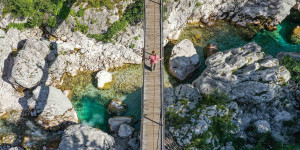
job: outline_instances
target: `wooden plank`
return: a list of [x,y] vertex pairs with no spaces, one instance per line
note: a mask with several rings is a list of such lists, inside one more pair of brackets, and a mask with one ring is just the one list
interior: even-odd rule
[[[160,133],[160,127],[157,123],[161,122],[160,113],[161,115],[161,85],[160,62],[156,66],[156,70],[152,72],[146,69],[151,66],[150,65],[149,61],[145,61],[145,65],[149,67],[144,69],[143,102],[144,106],[143,115],[152,120],[150,120],[143,118],[143,125],[141,130],[143,131],[142,136],[143,137],[141,142],[143,150],[156,150],[161,149],[161,142],[162,142],[160,138],[162,133]],[[157,54],[160,55],[160,22],[161,18],[160,13],[160,0],[145,0],[145,43],[145,50],[146,54],[145,57],[148,58],[152,51],[156,50]]]

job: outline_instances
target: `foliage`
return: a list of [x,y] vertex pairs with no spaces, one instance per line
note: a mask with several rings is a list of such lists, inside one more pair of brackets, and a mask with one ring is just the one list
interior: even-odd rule
[[263,150],[267,149],[280,150],[290,150],[299,149],[300,147],[300,145],[298,144],[283,144],[282,142],[276,141],[273,137],[269,131],[268,133],[260,134],[257,135],[258,142],[256,144],[254,148],[254,150]]
[[130,44],[130,48],[133,49],[135,46],[135,44]]
[[197,136],[195,134],[191,141],[191,144],[190,144],[185,148],[190,149],[193,147],[195,147],[198,149],[208,149],[212,148],[212,144],[208,144],[206,141],[206,139],[210,138],[219,140],[219,143],[221,146],[226,144],[227,142],[234,141],[234,138],[230,132],[231,131],[236,129],[236,127],[231,121],[231,116],[229,115],[224,115],[226,116],[218,117],[216,116],[211,119],[212,121],[211,125],[207,131]]
[[292,79],[294,79],[296,83],[300,83],[300,60],[297,60],[289,56],[285,56],[283,59],[283,64],[289,71],[291,73]]
[[127,8],[124,14],[120,20],[116,21],[111,25],[106,33],[102,34],[89,34],[88,37],[93,38],[97,39],[95,40],[107,42],[111,41],[114,36],[121,31],[126,29],[127,25],[129,24],[133,24],[142,20],[143,14],[143,1],[141,0],[137,0],[136,2],[127,7]]
[[135,40],[139,40],[139,36],[135,36],[134,38]]
[[57,17],[52,16],[54,17],[50,17],[47,22],[48,26],[52,27],[53,29],[55,27],[57,23],[56,18]]
[[76,20],[76,25],[73,29],[74,32],[79,31],[85,34],[86,34],[89,28],[89,27],[78,22],[80,21]]
[[15,28],[19,30],[24,30],[22,29],[26,28],[26,24],[24,23],[9,23],[7,26],[7,30],[9,30],[11,28]]
[[28,18],[27,22],[22,25],[20,23],[19,25],[15,24],[8,26],[8,28],[15,27],[19,29],[23,28],[31,28],[36,26],[40,26],[43,24],[48,25],[52,27],[55,27],[57,23],[57,16],[62,19],[66,19],[68,16],[71,8],[66,5],[71,3],[71,4],[75,2],[74,0],[4,0],[4,4],[5,6],[4,10],[4,14],[8,14],[9,13],[14,17],[19,17]]
[[86,2],[90,5],[88,6],[95,7],[104,7],[104,6],[108,9],[113,9],[115,4],[119,3],[122,1],[120,0],[80,0],[77,2],[81,3],[79,2]]
[[85,15],[84,14],[85,9],[81,6],[80,5],[80,10],[78,11],[76,15],[77,17],[81,17]]

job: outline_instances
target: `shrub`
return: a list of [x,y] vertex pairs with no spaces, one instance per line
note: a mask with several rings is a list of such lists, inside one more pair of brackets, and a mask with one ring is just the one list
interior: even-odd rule
[[[67,5],[67,3],[73,3],[76,1],[74,0],[4,0],[4,14],[10,13],[12,16],[17,17],[28,17],[28,21],[25,23],[24,28],[31,28],[36,26],[40,26],[43,24],[48,25],[52,27],[56,26],[56,16],[57,16],[62,19],[66,19],[70,13],[70,9]],[[7,28],[14,26],[16,27],[18,25],[12,25]]]
[[296,83],[300,83],[300,60],[296,60],[293,58],[289,56],[285,56],[283,59],[283,65],[288,69],[291,74],[292,78]]
[[9,30],[11,28],[15,28],[19,30],[24,30],[22,29],[26,28],[26,24],[24,23],[9,23],[6,29],[7,30]]
[[142,20],[143,14],[143,4],[142,0],[137,0],[136,2],[127,7],[127,8],[123,16],[120,20],[114,22],[109,28],[106,33],[102,34],[103,35],[91,34],[87,37],[94,38],[99,41],[102,41],[107,42],[111,41],[114,36],[115,35],[121,31],[126,29],[127,25],[129,24],[133,24],[137,22]]
[[80,5],[80,10],[77,12],[76,16],[80,17],[84,16],[84,13],[85,9],[81,6]]
[[89,28],[88,26],[81,24],[76,18],[76,24],[74,28],[73,29],[74,32],[79,31],[83,33],[84,34],[86,34]]
[[130,44],[130,48],[133,49],[135,46],[135,44]]
[[54,17],[50,17],[47,22],[47,25],[53,28],[55,27],[57,23],[56,18],[57,17],[52,16]]

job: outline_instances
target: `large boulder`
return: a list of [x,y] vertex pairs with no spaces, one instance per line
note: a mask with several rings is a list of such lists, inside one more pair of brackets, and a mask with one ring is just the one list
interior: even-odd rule
[[200,60],[195,48],[194,48],[193,44],[190,40],[186,39],[174,46],[173,50],[172,48],[171,56],[169,62],[169,69],[171,74],[178,79],[182,81],[183,80],[184,80],[193,72],[200,66]]
[[37,118],[37,123],[47,129],[57,129],[61,127],[61,125],[64,125],[72,123],[78,123],[78,119],[77,114],[70,101],[63,92],[59,90],[54,87],[42,86],[38,86],[33,92],[33,96],[32,98],[28,100],[29,109],[32,110],[32,116],[38,117]]
[[298,45],[299,43],[300,45],[300,26],[296,26],[298,27],[294,28],[293,33],[291,36],[291,40],[293,43]]
[[47,68],[47,65],[45,59],[47,56],[50,50],[49,49],[49,44],[51,44],[47,41],[43,41],[32,38],[27,40],[23,48],[14,59],[14,64],[12,70],[11,79],[10,79],[12,82],[25,88],[31,88],[37,85],[41,82],[43,76],[46,72],[43,71]]
[[115,141],[113,137],[102,131],[98,129],[90,127],[86,125],[76,124],[78,125],[72,125],[67,128],[64,132],[61,143],[59,145],[59,150],[87,150],[85,149],[104,150],[113,149],[115,145]]
[[131,123],[132,119],[131,117],[113,117],[115,118],[110,118],[108,121],[108,122],[110,126],[110,131],[115,132],[116,130],[117,132],[121,124],[127,124]]
[[134,130],[134,128],[129,125],[125,124],[121,124],[123,125],[120,125],[118,132],[118,136],[124,138],[131,136]]
[[108,84],[113,81],[113,78],[111,73],[106,71],[99,71],[96,75],[96,79],[98,80],[97,85],[98,88],[101,89],[105,88],[105,85]]
[[207,59],[206,62],[207,67],[204,71],[200,77],[193,82],[194,86],[198,87],[201,93],[209,94],[216,90],[226,93],[233,99],[242,102],[250,102],[255,103],[268,102],[277,97],[280,90],[281,85],[287,82],[291,77],[289,71],[284,67],[279,65],[279,61],[277,59],[270,56],[264,56],[264,52],[261,51],[261,47],[256,44],[252,42],[247,44],[243,47],[231,49],[226,51],[216,53]]

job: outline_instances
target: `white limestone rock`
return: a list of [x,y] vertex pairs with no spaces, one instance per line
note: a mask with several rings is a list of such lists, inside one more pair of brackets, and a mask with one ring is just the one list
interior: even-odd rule
[[112,79],[112,74],[110,72],[104,71],[100,71],[96,74],[96,78],[98,81],[97,87],[101,89],[102,88],[104,88],[105,84],[108,83],[112,82],[113,78]]
[[12,82],[25,88],[31,88],[37,85],[41,82],[44,72],[45,74],[44,70],[46,70],[47,66],[45,59],[49,52],[49,42],[47,41],[42,41],[32,38],[27,40],[24,46],[24,50],[23,48],[14,59],[13,64],[14,64],[12,70],[11,79],[10,79]]
[[71,123],[78,123],[78,119],[77,114],[70,101],[63,92],[59,90],[54,87],[43,86],[39,86],[33,91],[33,95],[32,100],[36,101],[35,102],[35,105],[34,110],[32,113],[33,116],[37,116],[37,123],[46,129],[55,129],[60,128],[61,125],[65,125]]
[[254,124],[256,128],[258,133],[266,133],[271,131],[270,125],[268,121],[264,120],[258,120],[260,121],[256,121]]
[[129,125],[125,124],[121,124],[118,131],[118,136],[124,138],[131,136],[134,130],[134,128]]
[[171,74],[178,79],[182,81],[184,80],[193,72],[198,68],[200,67],[200,60],[195,48],[194,48],[193,44],[190,40],[186,39],[179,43],[172,49],[171,56],[169,62],[169,69]]
[[225,51],[217,53],[206,59],[206,63],[207,67],[198,79],[197,78],[192,84],[199,89],[201,93],[209,94],[216,90],[216,89],[220,91],[228,94],[231,98],[240,102],[246,102],[257,103],[268,102],[279,96],[278,94],[281,89],[280,85],[287,82],[291,78],[290,74],[286,68],[282,66],[279,66],[279,62],[277,59],[269,57],[264,58],[264,54],[261,50],[261,47],[256,44],[256,43],[251,42],[242,47],[232,49]]
[[115,141],[113,137],[102,131],[98,129],[90,127],[86,125],[76,124],[78,125],[72,125],[67,128],[64,132],[61,143],[59,145],[59,150],[74,150],[74,149],[78,150],[95,149],[99,149],[104,150],[113,149],[115,145]]

